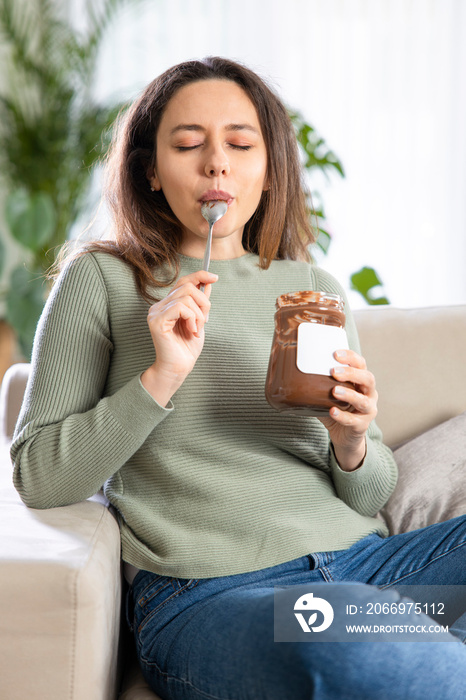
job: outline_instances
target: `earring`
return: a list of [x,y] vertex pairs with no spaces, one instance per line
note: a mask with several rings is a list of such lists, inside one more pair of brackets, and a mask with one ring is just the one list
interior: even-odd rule
[[153,193],[155,190],[155,188],[151,186],[151,188],[150,188]]

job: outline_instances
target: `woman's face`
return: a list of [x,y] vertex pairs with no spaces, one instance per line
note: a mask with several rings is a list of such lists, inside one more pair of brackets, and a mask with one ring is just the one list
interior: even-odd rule
[[162,190],[173,212],[183,225],[182,253],[203,258],[208,226],[201,214],[202,201],[222,199],[228,203],[228,212],[213,227],[212,257],[222,258],[234,257],[244,252],[241,242],[244,227],[258,206],[263,191],[266,187],[267,153],[256,109],[244,90],[233,81],[219,80],[206,80],[189,84],[180,89],[167,104],[157,134],[157,155],[155,172],[148,174],[151,185],[157,190]]

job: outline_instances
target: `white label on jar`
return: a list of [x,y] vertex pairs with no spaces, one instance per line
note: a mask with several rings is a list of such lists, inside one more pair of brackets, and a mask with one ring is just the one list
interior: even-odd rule
[[349,349],[346,332],[343,328],[317,323],[302,323],[298,325],[297,334],[297,355],[296,362],[298,369],[304,373],[313,374],[330,375],[330,369],[340,364],[334,357],[334,352],[339,349]]

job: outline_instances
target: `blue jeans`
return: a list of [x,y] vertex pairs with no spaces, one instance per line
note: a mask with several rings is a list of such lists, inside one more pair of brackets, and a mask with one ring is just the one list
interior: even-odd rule
[[[358,582],[367,600],[383,602],[397,595],[396,587],[407,584],[420,586],[448,584],[449,595],[463,596],[466,583],[466,515],[418,530],[385,538],[371,534],[346,550],[313,553],[276,566],[243,574],[205,579],[181,579],[157,575],[146,571],[139,572],[129,593],[133,606],[131,625],[134,631],[138,657],[143,673],[149,684],[164,700],[430,700],[459,700],[466,697],[466,600],[460,601],[463,614],[450,626],[451,644],[438,641],[373,642],[338,641],[322,643],[274,642],[274,587],[321,583],[324,589],[333,582]],[[406,623],[433,622],[427,615],[410,613],[405,616]]]

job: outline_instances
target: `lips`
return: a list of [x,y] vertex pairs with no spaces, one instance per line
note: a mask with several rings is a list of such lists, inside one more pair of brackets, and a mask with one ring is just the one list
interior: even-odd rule
[[220,200],[225,201],[229,206],[233,200],[232,195],[227,192],[219,190],[209,190],[202,194],[199,200],[202,203],[206,201]]

